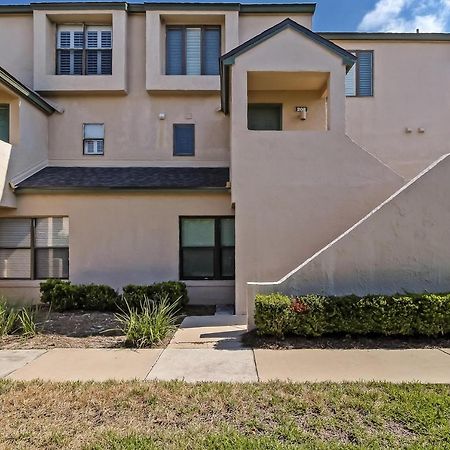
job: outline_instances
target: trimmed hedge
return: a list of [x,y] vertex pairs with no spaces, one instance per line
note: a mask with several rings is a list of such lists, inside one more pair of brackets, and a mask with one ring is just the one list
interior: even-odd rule
[[384,295],[373,295],[362,297],[352,296],[337,297],[313,295],[308,295],[297,297],[290,297],[277,293],[266,295],[257,295],[255,301],[255,323],[258,333],[262,335],[273,335],[279,337],[289,334],[303,336],[320,336],[328,334],[345,334],[364,335],[368,334],[413,336],[413,335],[436,336],[450,333],[450,294],[412,294],[388,296]]
[[169,304],[177,303],[178,308],[181,308],[187,304],[189,300],[186,284],[182,282],[172,281],[167,281],[165,282],[155,283],[151,285],[128,285],[123,288],[123,295],[130,307],[139,307],[144,297],[157,301],[167,296]]
[[76,309],[103,311],[118,311],[127,309],[125,301],[129,304],[130,307],[139,308],[145,297],[154,302],[158,302],[163,298],[167,297],[169,304],[177,304],[178,309],[188,303],[188,295],[186,285],[181,282],[171,282],[171,281],[142,286],[127,285],[123,289],[123,295],[119,295],[114,289],[109,286],[96,284],[80,285],[73,284],[69,281],[50,279],[40,284],[41,300],[44,303],[50,304],[53,310],[57,311],[78,310]]

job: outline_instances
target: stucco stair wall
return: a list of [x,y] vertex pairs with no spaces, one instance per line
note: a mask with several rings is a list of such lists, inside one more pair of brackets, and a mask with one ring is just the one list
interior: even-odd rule
[[[256,293],[280,292],[290,294],[320,293],[334,295],[355,294],[359,295],[383,293],[388,294],[400,292],[441,292],[450,290],[450,155],[445,155],[439,159],[345,232],[279,281],[267,283],[248,283],[248,296],[250,308],[252,310]],[[254,311],[249,311],[252,318]]]
[[237,131],[233,136],[232,168],[231,166],[233,196],[236,204],[236,306],[240,314],[247,313],[246,285],[250,280],[277,280],[341,234],[404,185],[404,180],[394,172],[343,134],[338,132],[267,132]]

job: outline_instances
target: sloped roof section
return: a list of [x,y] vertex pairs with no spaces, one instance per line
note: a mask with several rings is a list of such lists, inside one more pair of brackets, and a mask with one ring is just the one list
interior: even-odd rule
[[49,115],[56,111],[54,107],[33,90],[29,88],[18,80],[12,75],[4,69],[5,68],[0,67],[0,84],[2,84],[25,100],[32,104],[39,109]]
[[17,192],[24,190],[76,190],[80,189],[97,190],[139,190],[143,189],[156,190],[160,189],[175,190],[193,189],[222,190],[226,189],[229,178],[229,169],[225,167],[216,168],[206,167],[46,167],[33,175],[17,184],[14,188]]
[[235,64],[235,58],[256,46],[269,39],[275,35],[288,28],[298,32],[330,51],[341,57],[348,70],[356,63],[356,56],[344,49],[291,19],[288,18],[271,27],[228,52],[220,57],[221,93],[222,112],[228,113],[229,93],[229,66]]

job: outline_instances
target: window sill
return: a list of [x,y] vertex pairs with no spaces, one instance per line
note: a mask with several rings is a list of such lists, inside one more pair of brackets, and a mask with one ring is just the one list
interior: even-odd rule
[[220,75],[197,75],[193,76],[189,75],[155,75],[152,77],[147,77],[146,88],[149,91],[171,91],[175,90],[182,91],[208,91],[213,92],[220,91]]
[[185,283],[187,287],[200,287],[204,286],[211,287],[222,287],[220,286],[229,287],[233,287],[235,284],[235,280],[180,280],[180,281]]
[[7,288],[9,287],[14,288],[18,287],[29,288],[35,288],[40,286],[40,283],[44,280],[35,280],[13,279],[0,279],[0,287],[3,288]]

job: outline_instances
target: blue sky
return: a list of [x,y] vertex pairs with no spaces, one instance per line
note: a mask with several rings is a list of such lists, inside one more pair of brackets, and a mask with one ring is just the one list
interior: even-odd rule
[[[418,28],[423,32],[437,32],[450,31],[450,0],[316,0],[317,8],[313,27],[315,31],[380,31],[403,32],[413,32]],[[27,4],[31,0],[0,0],[0,4]],[[279,3],[281,0],[240,0],[244,3]],[[129,2],[142,2],[145,0],[129,0]],[[284,2],[295,3],[293,0],[285,0]],[[238,0],[221,0],[234,2]],[[204,0],[189,0],[200,2]],[[49,1],[61,1],[59,0],[45,0]],[[215,0],[205,0],[211,2]]]

